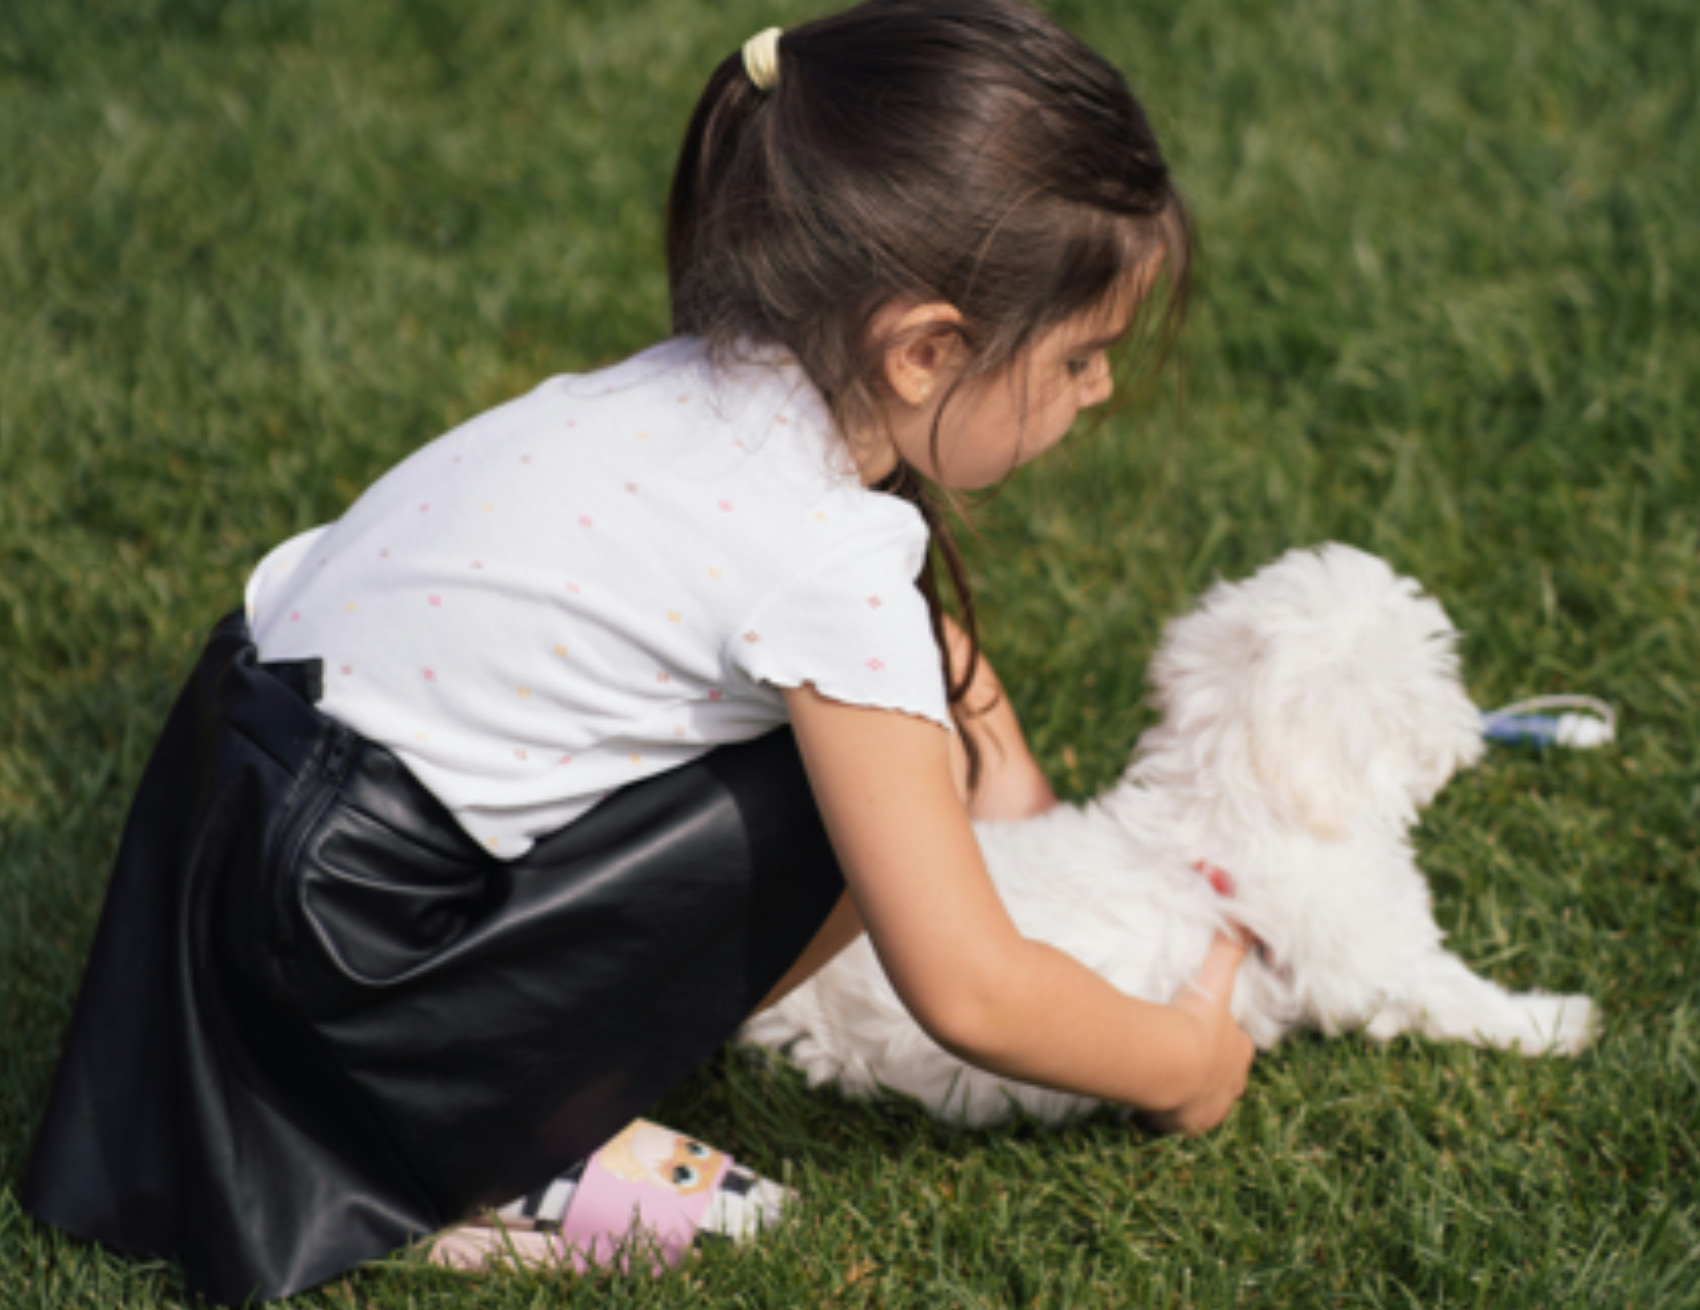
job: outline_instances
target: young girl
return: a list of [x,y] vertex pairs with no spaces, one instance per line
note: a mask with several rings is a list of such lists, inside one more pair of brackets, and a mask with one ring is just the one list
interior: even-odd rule
[[[1219,1123],[1242,1090],[1253,1049],[1225,1010],[1241,949],[1219,941],[1194,991],[1167,1007],[1128,999],[1068,957],[1017,935],[986,877],[969,819],[1024,816],[1054,803],[978,645],[965,579],[932,502],[936,489],[982,487],[1044,451],[1112,390],[1106,352],[1166,286],[1172,314],[1186,283],[1187,220],[1143,113],[1113,68],[1019,0],[873,0],[843,14],[756,38],[717,67],[690,124],[668,203],[674,338],[604,372],[554,380],[430,443],[373,486],[339,521],[282,544],[251,575],[246,609],[218,625],[166,728],[136,799],[24,1198],[35,1215],[72,1232],[183,1263],[191,1287],[219,1301],[284,1296],[517,1197],[516,1225],[552,1194],[579,1251],[641,1215],[673,1245],[732,1178],[723,1156],[644,1124],[621,1130],[767,1001],[804,979],[865,927],[899,993],[936,1041],[998,1072],[1140,1107],[1189,1132]],[[942,614],[929,552],[947,562],[964,617],[960,628]]]

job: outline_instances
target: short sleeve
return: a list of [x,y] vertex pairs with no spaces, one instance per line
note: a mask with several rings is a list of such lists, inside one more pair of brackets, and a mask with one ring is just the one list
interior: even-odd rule
[[924,559],[927,542],[923,533],[892,532],[873,539],[843,543],[809,570],[765,599],[728,639],[727,663],[751,681],[787,688],[810,684],[827,698],[855,705],[898,710],[951,727],[940,652],[933,635],[927,603],[916,584]]

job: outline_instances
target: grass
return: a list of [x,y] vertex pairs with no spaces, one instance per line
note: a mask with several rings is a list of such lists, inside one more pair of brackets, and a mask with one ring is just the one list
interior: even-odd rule
[[[1588,991],[1604,1002],[1605,1038],[1574,1064],[1431,1046],[1300,1039],[1262,1060],[1231,1123],[1195,1143],[1152,1139],[1106,1114],[1061,1131],[941,1129],[904,1103],[845,1104],[768,1061],[728,1052],[670,1097],[661,1112],[806,1191],[802,1218],[750,1251],[714,1252],[662,1281],[508,1277],[466,1282],[401,1258],[303,1297],[304,1306],[1610,1306],[1700,1306],[1700,656],[1700,121],[1700,12],[1685,0],[1532,0],[1531,4],[1057,0],[1052,9],[1130,72],[1195,206],[1205,255],[1188,341],[1185,409],[1148,397],[1015,479],[981,509],[971,553],[992,652],[1058,788],[1083,797],[1109,782],[1143,724],[1142,669],[1161,625],[1218,575],[1239,576],[1291,545],[1342,538],[1423,579],[1466,632],[1467,679],[1481,704],[1563,689],[1606,695],[1622,712],[1620,743],[1597,754],[1496,752],[1431,809],[1419,841],[1443,923],[1464,959],[1510,985]],[[549,374],[617,358],[665,330],[658,216],[678,132],[709,66],[754,30],[817,11],[791,0],[329,3],[324,0],[10,0],[0,28],[0,726],[0,1306],[161,1307],[187,1303],[173,1270],[118,1260],[40,1228],[11,1199],[48,1084],[129,791],[199,639],[271,543],[337,513],[368,480],[425,438]]]

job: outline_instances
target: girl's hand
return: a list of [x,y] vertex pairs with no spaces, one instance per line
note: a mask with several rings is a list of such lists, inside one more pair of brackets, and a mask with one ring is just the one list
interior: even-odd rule
[[1172,1001],[1172,1007],[1191,1017],[1198,1026],[1200,1084],[1197,1092],[1174,1109],[1146,1117],[1158,1130],[1193,1136],[1220,1125],[1243,1093],[1256,1048],[1233,1018],[1229,1007],[1236,976],[1248,950],[1247,941],[1218,932],[1197,977]]

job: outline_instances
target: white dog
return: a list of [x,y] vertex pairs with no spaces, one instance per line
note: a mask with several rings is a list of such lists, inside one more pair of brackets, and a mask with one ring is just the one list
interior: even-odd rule
[[[1232,1013],[1261,1049],[1271,1047],[1296,1024],[1387,1039],[1404,1032],[1538,1053],[1578,1053],[1595,1035],[1593,1007],[1588,998],[1509,993],[1445,951],[1407,835],[1421,806],[1483,750],[1480,715],[1460,685],[1454,631],[1440,605],[1374,557],[1343,545],[1290,553],[1242,584],[1217,583],[1193,613],[1170,625],[1150,672],[1160,722],[1143,736],[1124,779],[1095,803],[1059,806],[1038,818],[977,827],[990,872],[1019,930],[1068,952],[1129,994],[1164,1002],[1195,977],[1217,929],[1230,922],[1248,928],[1262,944],[1239,971]],[[973,1125],[992,1123],[1016,1104],[1052,1122],[1091,1107],[1090,1100],[1005,1079],[964,1065],[932,1042],[902,1007],[864,936],[805,985],[745,1026],[744,1040],[786,1050],[814,1084],[833,1080],[847,1093],[869,1095],[885,1087],[914,1096],[940,1116]]]

